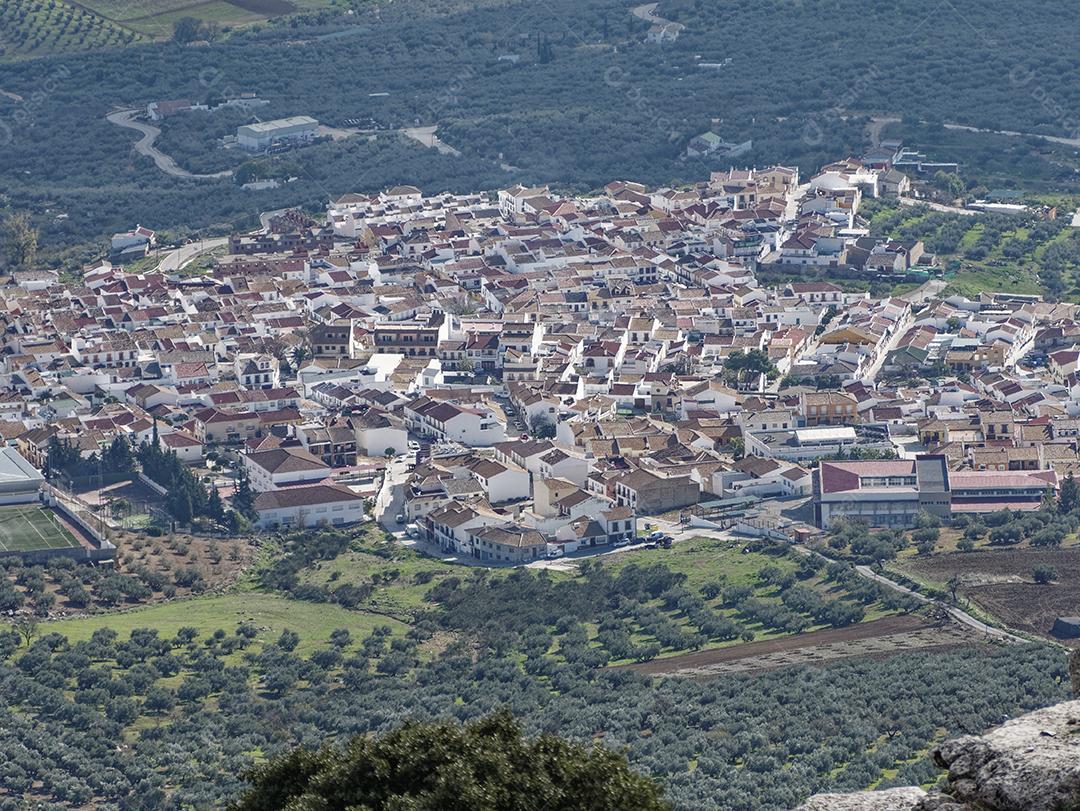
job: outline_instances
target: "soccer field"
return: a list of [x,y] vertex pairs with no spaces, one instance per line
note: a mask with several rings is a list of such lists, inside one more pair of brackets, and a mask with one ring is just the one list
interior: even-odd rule
[[70,530],[62,524],[51,510],[34,505],[25,505],[12,507],[0,507],[0,552],[26,552],[55,549],[79,547],[80,543]]

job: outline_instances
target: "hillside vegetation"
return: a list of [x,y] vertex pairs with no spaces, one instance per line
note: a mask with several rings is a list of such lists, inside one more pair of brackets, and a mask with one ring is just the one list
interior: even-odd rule
[[[1062,699],[1065,659],[1051,647],[969,648],[774,670],[763,676],[720,676],[711,679],[653,678],[603,664],[714,644],[739,644],[732,631],[775,636],[811,627],[823,605],[873,608],[877,594],[771,550],[741,551],[694,540],[663,550],[616,555],[612,564],[592,565],[583,573],[488,572],[427,559],[383,541],[378,534],[325,531],[282,538],[268,559],[232,592],[131,611],[0,631],[0,745],[8,755],[0,769],[0,806],[4,799],[103,808],[222,807],[243,793],[249,768],[296,747],[310,749],[397,727],[406,720],[477,719],[503,709],[514,713],[530,736],[542,731],[627,752],[632,769],[656,779],[677,810],[788,809],[815,791],[929,783],[938,775],[926,753],[946,735],[983,730],[1008,715]],[[824,619],[829,625],[852,621],[843,612]]]
[[[733,142],[752,138],[755,147],[739,164],[797,163],[805,172],[868,146],[866,128],[871,114],[930,121],[929,140],[943,121],[1066,136],[1080,118],[1080,64],[1072,47],[1080,21],[1063,0],[1048,3],[962,0],[935,11],[914,0],[884,5],[855,2],[675,3],[659,10],[688,25],[678,41],[661,47],[644,42],[649,23],[632,15],[623,0],[555,0],[542,4],[500,2],[432,4],[407,0],[378,9],[337,7],[224,32],[209,46],[148,45],[71,57],[48,66],[70,71],[64,85],[35,103],[31,123],[15,128],[0,163],[0,178],[12,204],[40,212],[46,242],[80,243],[141,221],[159,228],[243,223],[242,213],[299,203],[322,204],[329,197],[408,181],[430,192],[502,187],[521,180],[588,190],[622,177],[655,184],[700,179],[731,161],[685,159],[688,139],[711,128]],[[135,133],[111,125],[102,118],[112,105],[139,107],[155,99],[204,99],[250,91],[271,102],[258,116],[311,115],[330,125],[372,120],[382,128],[375,142],[357,138],[286,153],[279,159],[300,164],[296,182],[260,192],[243,191],[230,179],[202,183],[171,179],[131,149]],[[218,146],[165,124],[164,142],[191,166],[223,165]],[[1039,158],[1039,191],[1076,194],[1080,189],[1072,163],[1047,154]],[[390,132],[419,124],[438,125],[440,138],[462,152],[460,158],[441,154]],[[27,97],[41,86],[42,65],[16,64],[7,72],[3,89]],[[11,122],[17,103],[0,100],[0,120]],[[984,149],[1001,150],[1001,142],[989,139]]]

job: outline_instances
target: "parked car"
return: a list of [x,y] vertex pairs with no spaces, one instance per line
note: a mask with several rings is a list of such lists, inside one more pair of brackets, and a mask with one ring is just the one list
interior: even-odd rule
[[657,542],[664,538],[665,534],[659,530],[655,530],[646,537],[649,542]]
[[628,539],[624,538],[614,542],[613,546],[616,548],[622,548],[630,545],[631,541]]
[[560,548],[550,549],[546,554],[546,559],[552,560],[560,558],[564,556],[564,550]]
[[403,514],[398,514],[395,518],[396,523],[400,524],[404,524],[406,521],[406,516]]
[[407,446],[409,450],[414,451],[420,451],[421,447],[420,443],[414,440],[409,440]]

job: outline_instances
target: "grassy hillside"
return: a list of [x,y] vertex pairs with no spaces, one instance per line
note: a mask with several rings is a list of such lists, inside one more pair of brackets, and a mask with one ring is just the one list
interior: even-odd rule
[[1072,214],[1067,210],[1052,222],[1025,215],[1001,215],[967,216],[952,213],[932,212],[922,207],[903,207],[884,201],[870,201],[862,212],[869,219],[872,231],[880,236],[923,240],[928,252],[935,254],[947,272],[948,286],[944,293],[974,296],[986,290],[1024,294],[1042,294],[1062,300],[1076,300],[1080,295],[1080,233],[1068,226]]

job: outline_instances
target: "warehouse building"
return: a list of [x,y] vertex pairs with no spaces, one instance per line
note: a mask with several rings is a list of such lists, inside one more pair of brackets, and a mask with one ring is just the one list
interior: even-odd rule
[[237,142],[240,147],[252,151],[264,151],[276,145],[303,143],[315,138],[319,124],[317,120],[308,116],[296,116],[288,118],[240,126],[237,130]]
[[44,483],[44,476],[35,468],[13,447],[2,446],[0,450],[0,504],[24,504],[38,501],[39,491]]

